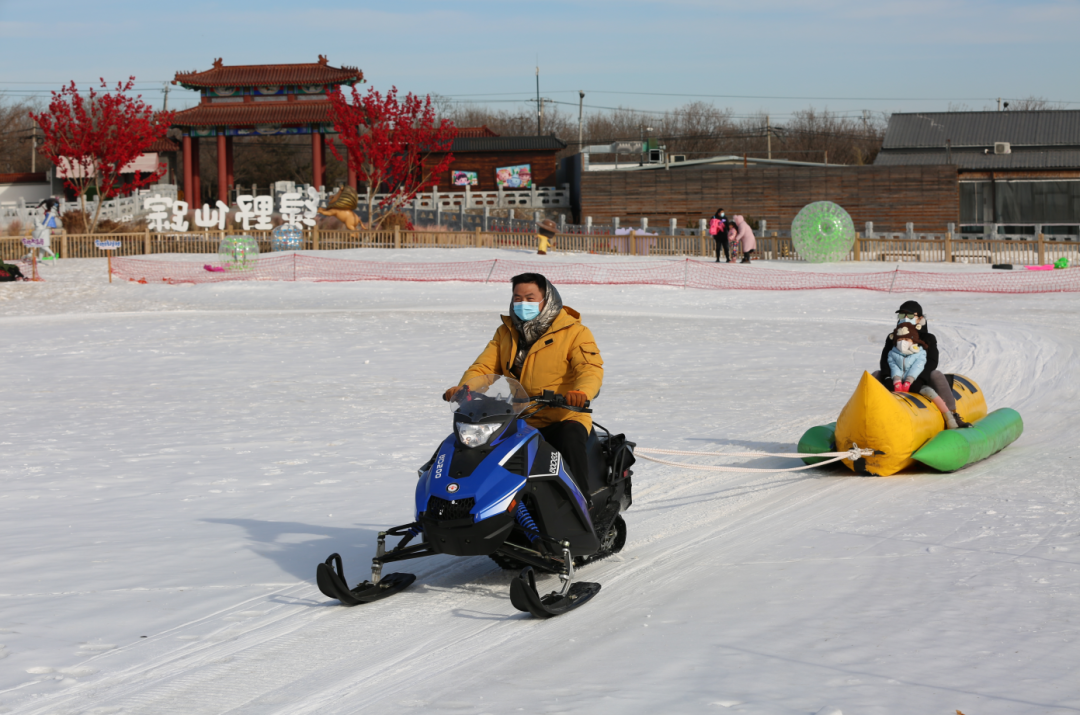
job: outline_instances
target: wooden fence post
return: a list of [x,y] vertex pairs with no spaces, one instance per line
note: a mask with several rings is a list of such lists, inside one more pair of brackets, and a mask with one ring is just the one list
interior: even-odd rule
[[474,239],[474,247],[480,248],[482,244],[481,230],[478,226],[475,230]]
[[151,255],[151,235],[149,227],[147,227],[144,232],[144,255]]
[[319,250],[320,245],[319,236],[319,230],[317,225],[312,229],[313,243],[313,250]]
[[393,247],[398,250],[401,246],[400,226],[395,225],[393,231]]
[[69,257],[69,250],[67,234],[66,230],[61,229],[61,239],[60,248],[61,258],[65,259]]
[[952,241],[953,235],[951,230],[947,230],[945,234],[944,244],[945,254],[944,260],[948,263],[953,263]]
[[1044,234],[1040,231],[1037,238],[1038,244],[1038,265],[1045,265],[1045,245]]
[[853,246],[853,260],[857,262],[861,261],[861,245],[860,247],[861,237],[857,231],[855,239]]

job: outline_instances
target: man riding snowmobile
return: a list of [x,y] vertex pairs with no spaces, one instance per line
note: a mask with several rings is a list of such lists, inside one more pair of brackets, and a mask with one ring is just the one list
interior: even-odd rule
[[[581,323],[580,313],[564,305],[557,288],[540,273],[525,273],[512,278],[513,291],[510,316],[502,316],[502,323],[485,349],[462,376],[457,386],[446,390],[444,399],[450,401],[459,388],[472,378],[487,375],[509,375],[518,380],[529,395],[539,395],[548,390],[565,396],[566,404],[580,408],[599,394],[603,377],[603,360],[591,331]],[[586,444],[592,429],[592,420],[589,414],[559,409],[548,409],[529,418],[527,422],[538,429],[546,441],[561,453],[573,478],[592,507],[586,480],[587,470]]]
[[[511,582],[510,601],[517,609],[545,619],[584,605],[600,590],[600,584],[574,581],[575,568],[620,552],[626,540],[626,525],[621,514],[632,505],[631,484],[634,443],[592,422],[590,402],[599,392],[603,374],[601,356],[591,333],[574,310],[563,306],[555,287],[538,273],[515,276],[512,309],[482,354],[443,398],[453,405],[453,433],[442,441],[431,458],[419,469],[414,508],[415,521],[380,532],[370,580],[349,588],[340,555],[333,554],[317,567],[317,584],[324,594],[350,606],[382,600],[408,587],[416,577],[406,573],[382,574],[383,565],[432,555],[487,556],[504,568],[522,570]],[[563,588],[542,597],[537,589],[535,571],[557,575]],[[401,539],[396,546],[387,547],[388,536]]]

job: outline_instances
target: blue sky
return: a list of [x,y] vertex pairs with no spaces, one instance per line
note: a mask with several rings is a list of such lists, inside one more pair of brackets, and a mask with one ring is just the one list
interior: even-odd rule
[[[979,109],[995,104],[995,98],[1044,97],[1080,109],[1076,50],[1080,33],[1080,1],[909,0],[897,3],[847,0],[728,2],[724,0],[494,2],[486,0],[330,3],[262,2],[15,2],[0,0],[0,89],[12,96],[47,91],[73,79],[83,88],[101,76],[113,82],[134,74],[147,100],[161,104],[161,84],[180,70],[208,69],[217,56],[227,64],[312,62],[325,53],[332,64],[360,66],[370,84],[514,109],[535,94],[535,66],[540,63],[541,95],[576,105],[578,89],[586,91],[585,106],[663,111],[697,98],[745,115],[763,110],[778,117],[809,106],[852,112],[945,111],[951,103]],[[190,105],[193,95],[180,90],[169,97],[173,108]]]

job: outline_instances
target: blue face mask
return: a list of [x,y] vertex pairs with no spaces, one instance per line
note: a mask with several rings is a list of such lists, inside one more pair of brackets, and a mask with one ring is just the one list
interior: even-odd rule
[[517,317],[524,321],[528,321],[537,317],[540,312],[540,303],[536,302],[514,302],[512,305],[514,313]]

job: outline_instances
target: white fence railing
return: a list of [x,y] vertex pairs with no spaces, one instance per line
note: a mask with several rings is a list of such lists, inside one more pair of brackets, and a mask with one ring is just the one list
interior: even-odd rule
[[[492,191],[477,191],[467,186],[459,190],[441,191],[436,187],[430,192],[420,194],[407,206],[421,211],[470,209],[527,208],[535,209],[556,208],[570,208],[570,184],[564,184],[562,188],[533,187],[529,189],[512,189]],[[284,192],[306,191],[307,186],[288,182],[278,182],[268,188],[275,199],[275,210],[279,209],[277,197]],[[337,192],[338,188],[319,187],[320,198],[323,203]],[[374,196],[376,204],[387,198],[388,194],[378,193]],[[366,203],[366,194],[360,193],[360,203]]]
[[[158,184],[128,196],[104,200],[101,209],[101,218],[121,222],[128,222],[142,217],[146,212],[143,208],[143,199],[149,196],[158,195],[177,199],[177,186],[167,184]],[[28,206],[21,198],[18,202],[9,202],[0,204],[0,226],[5,228],[15,221],[19,222],[25,227],[31,227],[38,220],[44,217],[45,210],[35,205]],[[58,212],[62,215],[68,212],[81,210],[82,204],[77,200],[73,201],[59,200]],[[86,201],[86,210],[91,217],[97,210],[98,199]]]

